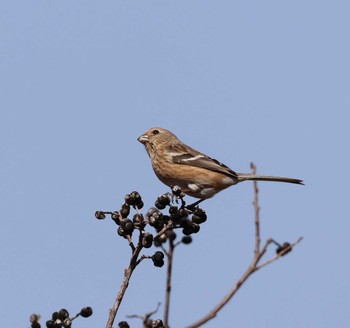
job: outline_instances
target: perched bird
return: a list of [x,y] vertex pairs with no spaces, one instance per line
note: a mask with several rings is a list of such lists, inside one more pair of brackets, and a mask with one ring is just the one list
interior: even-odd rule
[[231,186],[246,180],[273,181],[299,184],[303,184],[303,180],[285,177],[257,175],[246,173],[238,173],[216,160],[188,146],[178,139],[174,134],[167,130],[162,128],[151,128],[138,138],[138,141],[144,145],[151,160],[153,169],[158,178],[165,184],[170,187],[179,186],[184,193],[190,196],[204,200],[212,197],[217,193]]

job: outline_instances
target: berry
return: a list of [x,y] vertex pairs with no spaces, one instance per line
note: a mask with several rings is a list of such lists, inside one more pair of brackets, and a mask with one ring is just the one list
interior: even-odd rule
[[164,254],[160,251],[156,251],[152,257],[152,259],[154,266],[158,267],[162,267],[164,264]]
[[70,328],[72,324],[72,321],[68,318],[66,318],[63,322],[63,327],[66,328]]
[[112,211],[111,217],[114,222],[118,225],[120,224],[120,221],[121,215],[118,211],[114,211],[113,213]]
[[174,241],[176,238],[177,237],[175,232],[172,230],[168,230],[166,233],[168,239],[172,241]]
[[163,195],[160,195],[157,199],[155,203],[155,206],[159,209],[164,209],[168,204],[169,206],[171,199],[170,201],[170,197],[166,194],[161,194]]
[[153,328],[164,328],[164,325],[162,320],[158,319],[154,321],[153,320],[152,327]]
[[169,214],[174,214],[178,212],[178,207],[173,205],[174,206],[170,206],[169,210]]
[[81,309],[80,314],[81,316],[85,318],[90,317],[93,313],[93,311],[91,307],[85,307]]
[[142,199],[140,195],[137,191],[133,191],[132,193],[126,195],[125,198],[125,203],[129,205],[129,206],[138,207],[139,209],[143,207],[143,204]]
[[187,235],[186,237],[186,235],[182,237],[182,243],[185,244],[190,244],[192,241],[192,237]]
[[192,227],[193,223],[191,220],[187,219],[183,219],[182,221],[181,219],[180,227],[184,228],[185,229],[190,229]]
[[95,213],[95,217],[100,220],[105,219],[106,217],[106,216],[103,211],[96,211]]
[[123,218],[127,218],[128,214],[129,216],[130,210],[130,205],[129,205],[125,203],[126,204],[123,204],[121,208],[120,213],[122,217]]
[[55,326],[55,324],[53,320],[48,320],[46,323],[46,327],[49,328],[54,328]]
[[[33,324],[37,324],[35,323],[39,324],[38,328],[40,328],[39,319],[40,321],[40,315],[33,313],[30,317],[30,322],[32,323],[32,327],[34,328]],[[36,325],[35,328],[37,327]]]
[[131,194],[127,194],[124,199],[126,204],[130,205],[131,207],[134,203],[135,199]]
[[123,231],[124,231],[125,235],[131,235],[134,230],[134,223],[129,219],[124,219],[120,221],[120,226]]
[[53,312],[52,315],[52,320],[55,321],[60,318],[59,312]]
[[150,248],[152,246],[153,242],[153,235],[151,233],[145,232],[142,237],[143,237],[142,240],[142,246],[146,248]]
[[118,327],[121,328],[130,328],[129,324],[125,321],[122,321],[118,323]]
[[164,233],[163,234],[159,236],[159,240],[161,243],[165,243],[167,240],[167,235],[168,234]]
[[154,246],[159,247],[163,244],[162,243],[159,236],[155,236],[157,237],[154,237],[154,242],[153,240]]
[[118,235],[122,237],[126,238],[126,235],[123,229],[119,226],[117,230]]
[[151,217],[152,216],[156,218],[157,219],[162,218],[163,214],[156,208],[153,208],[153,207],[149,209],[146,215],[147,217]]
[[[277,248],[276,251],[277,254],[281,254],[281,256],[283,256],[290,252],[293,249],[288,247],[292,246],[291,245],[289,242],[285,242]],[[288,248],[290,249],[286,250]]]
[[199,208],[197,208],[194,213],[192,217],[192,221],[195,223],[200,224],[206,221],[207,220],[207,216],[205,211]]
[[69,312],[65,309],[61,309],[59,312],[60,319],[63,320],[69,317]]
[[163,223],[167,223],[170,219],[171,218],[167,215],[163,215],[162,218],[162,220],[165,222]]
[[144,218],[142,214],[140,213],[136,213],[133,217],[133,222],[136,228],[137,227],[141,227],[143,225],[144,227],[143,221],[144,223]]
[[136,205],[135,207],[138,209],[142,209],[144,205],[143,201],[141,201],[137,204]]
[[163,204],[158,202],[157,200],[155,203],[155,206],[156,208],[161,210],[165,208],[167,206]]
[[193,222],[192,227],[193,233],[198,233],[200,230],[200,226],[198,224],[194,223]]
[[200,226],[197,224],[190,221],[191,223],[191,225],[189,226],[185,226],[182,231],[184,235],[189,235],[193,233],[198,233],[200,229]]
[[164,265],[164,260],[161,260],[157,261],[153,261],[154,265],[154,266],[159,267],[165,266]]
[[62,328],[63,323],[60,319],[56,319],[54,322],[54,328]]
[[182,219],[187,218],[188,214],[186,210],[182,209],[178,209],[178,207],[176,206],[171,206],[169,210],[170,216],[170,220],[174,222],[176,224],[180,224],[182,220]]
[[172,187],[172,192],[174,196],[180,196],[181,194],[181,188],[179,186],[175,185],[176,186]]
[[148,219],[149,224],[153,227],[158,230],[162,229],[164,225],[164,221],[162,220],[163,216],[163,215],[158,209],[154,208],[150,208],[146,215],[146,216]]

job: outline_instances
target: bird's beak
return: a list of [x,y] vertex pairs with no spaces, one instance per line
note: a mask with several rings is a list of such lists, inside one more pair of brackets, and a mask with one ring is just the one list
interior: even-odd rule
[[145,134],[141,135],[137,140],[141,143],[144,144],[148,142],[148,136]]

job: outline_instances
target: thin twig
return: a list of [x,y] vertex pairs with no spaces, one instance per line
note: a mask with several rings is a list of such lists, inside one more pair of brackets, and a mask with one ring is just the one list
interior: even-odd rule
[[164,316],[164,324],[165,328],[169,328],[169,321],[170,301],[171,292],[172,284],[171,286],[172,272],[173,257],[175,246],[173,240],[169,239],[169,249],[167,253],[166,251],[167,261],[167,270],[166,291],[165,301]]
[[131,247],[132,253],[135,251],[135,247],[132,239],[130,235],[127,235],[126,237],[129,242],[129,246]]
[[160,236],[166,232],[167,231],[172,229],[173,228],[173,224],[172,221],[169,221],[165,227],[163,227],[163,229],[157,233],[156,237]]
[[[115,301],[112,307],[109,311],[109,315],[107,323],[105,328],[112,328],[116,316],[124,296],[129,284],[130,279],[135,268],[142,261],[138,261],[139,255],[143,247],[141,242],[142,238],[142,233],[140,232],[139,240],[136,247],[132,247],[133,251],[129,264],[128,268],[124,270],[124,278],[122,282],[121,286]],[[135,245],[131,242],[130,243],[131,238],[130,237],[129,241],[130,247]]]
[[[253,204],[255,211],[255,247],[254,251],[256,259],[259,256],[261,239],[260,236],[260,211],[258,195],[259,195],[259,190],[258,186],[257,181],[253,181],[254,193],[254,199]],[[256,167],[254,163],[251,163],[251,168],[252,174],[256,174]]]
[[283,256],[289,251],[292,249],[299,243],[303,240],[303,237],[299,237],[297,240],[285,249],[283,251],[272,258],[261,264],[256,267],[256,271],[267,265],[268,265],[274,262]]
[[158,303],[156,309],[150,312],[145,314],[146,315],[138,315],[136,314],[132,315],[128,315],[125,317],[132,318],[138,318],[142,320],[144,328],[147,327],[148,320],[152,317],[151,316],[158,312],[159,308],[161,304],[162,303]]
[[[260,229],[260,219],[259,214],[260,211],[258,199],[258,194],[259,190],[256,181],[254,181],[254,199],[253,204],[255,212],[255,240],[254,255],[251,263],[247,269],[235,284],[229,292],[210,312],[194,323],[188,326],[187,328],[196,328],[201,326],[215,317],[222,308],[229,302],[239,289],[247,280],[251,275],[260,269],[272,263],[280,258],[293,248],[297,244],[302,240],[302,237],[284,249],[278,254],[274,257],[259,265],[258,265],[260,261],[266,253],[268,248],[274,241],[273,239],[268,239],[263,247],[260,251],[261,244]],[[255,175],[256,171],[256,167],[252,162],[251,167],[252,171]]]

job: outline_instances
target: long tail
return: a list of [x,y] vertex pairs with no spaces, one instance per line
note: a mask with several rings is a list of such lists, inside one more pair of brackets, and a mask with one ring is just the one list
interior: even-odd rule
[[248,180],[263,181],[268,181],[281,182],[292,183],[297,184],[304,185],[303,180],[292,178],[285,177],[273,176],[256,175],[247,173],[248,174],[242,173],[237,173],[238,177],[238,181],[240,182]]

